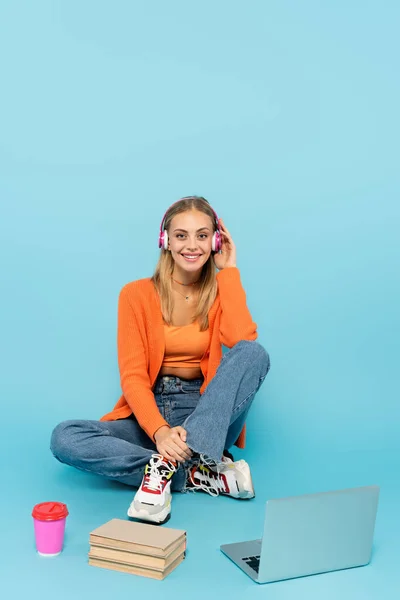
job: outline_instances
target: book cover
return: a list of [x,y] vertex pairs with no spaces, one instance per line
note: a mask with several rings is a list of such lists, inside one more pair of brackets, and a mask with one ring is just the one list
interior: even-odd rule
[[90,544],[110,547],[155,556],[165,557],[182,541],[186,540],[186,531],[180,530],[144,523],[135,522],[118,519],[113,519],[93,530],[90,534]]

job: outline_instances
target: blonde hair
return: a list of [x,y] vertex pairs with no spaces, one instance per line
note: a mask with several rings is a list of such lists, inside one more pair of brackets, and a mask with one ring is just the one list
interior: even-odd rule
[[[165,322],[168,326],[172,324],[172,315],[174,303],[172,292],[172,275],[174,267],[174,260],[170,252],[162,248],[158,262],[151,280],[155,286],[160,296],[162,315]],[[213,258],[213,252],[203,266],[199,281],[200,285],[198,303],[192,322],[199,320],[201,332],[208,328],[208,313],[217,295],[216,268]],[[190,196],[181,199],[170,207],[165,216],[163,228],[167,230],[168,234],[172,219],[178,214],[192,210],[196,210],[205,214],[211,218],[213,225],[213,233],[216,229],[216,219],[213,211],[209,203],[205,198],[196,196]]]

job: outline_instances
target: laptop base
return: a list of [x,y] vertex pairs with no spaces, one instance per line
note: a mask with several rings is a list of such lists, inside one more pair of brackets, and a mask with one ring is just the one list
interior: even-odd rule
[[261,545],[262,539],[257,540],[221,545],[220,550],[238,566],[249,576],[255,581],[258,582],[258,569],[261,550]]

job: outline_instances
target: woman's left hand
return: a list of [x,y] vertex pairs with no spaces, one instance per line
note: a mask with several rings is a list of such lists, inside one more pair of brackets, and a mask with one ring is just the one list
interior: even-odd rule
[[223,223],[222,219],[219,219],[219,227],[221,234],[222,244],[221,253],[215,253],[213,256],[216,267],[220,270],[224,268],[231,267],[236,267],[236,247],[230,234]]

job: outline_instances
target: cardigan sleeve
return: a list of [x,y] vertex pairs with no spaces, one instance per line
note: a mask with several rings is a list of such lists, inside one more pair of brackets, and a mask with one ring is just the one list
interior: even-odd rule
[[118,331],[117,336],[118,362],[122,392],[129,406],[141,427],[154,442],[154,434],[159,428],[168,424],[162,416],[158,408],[151,386],[147,368],[146,349],[138,323],[137,317],[129,300],[125,286],[120,292],[118,306]]
[[219,290],[221,310],[220,327],[220,343],[231,349],[237,343],[242,340],[254,341],[258,337],[256,324],[253,320],[246,302],[246,295],[241,283],[240,274],[238,267],[229,267],[218,272],[216,276]]

